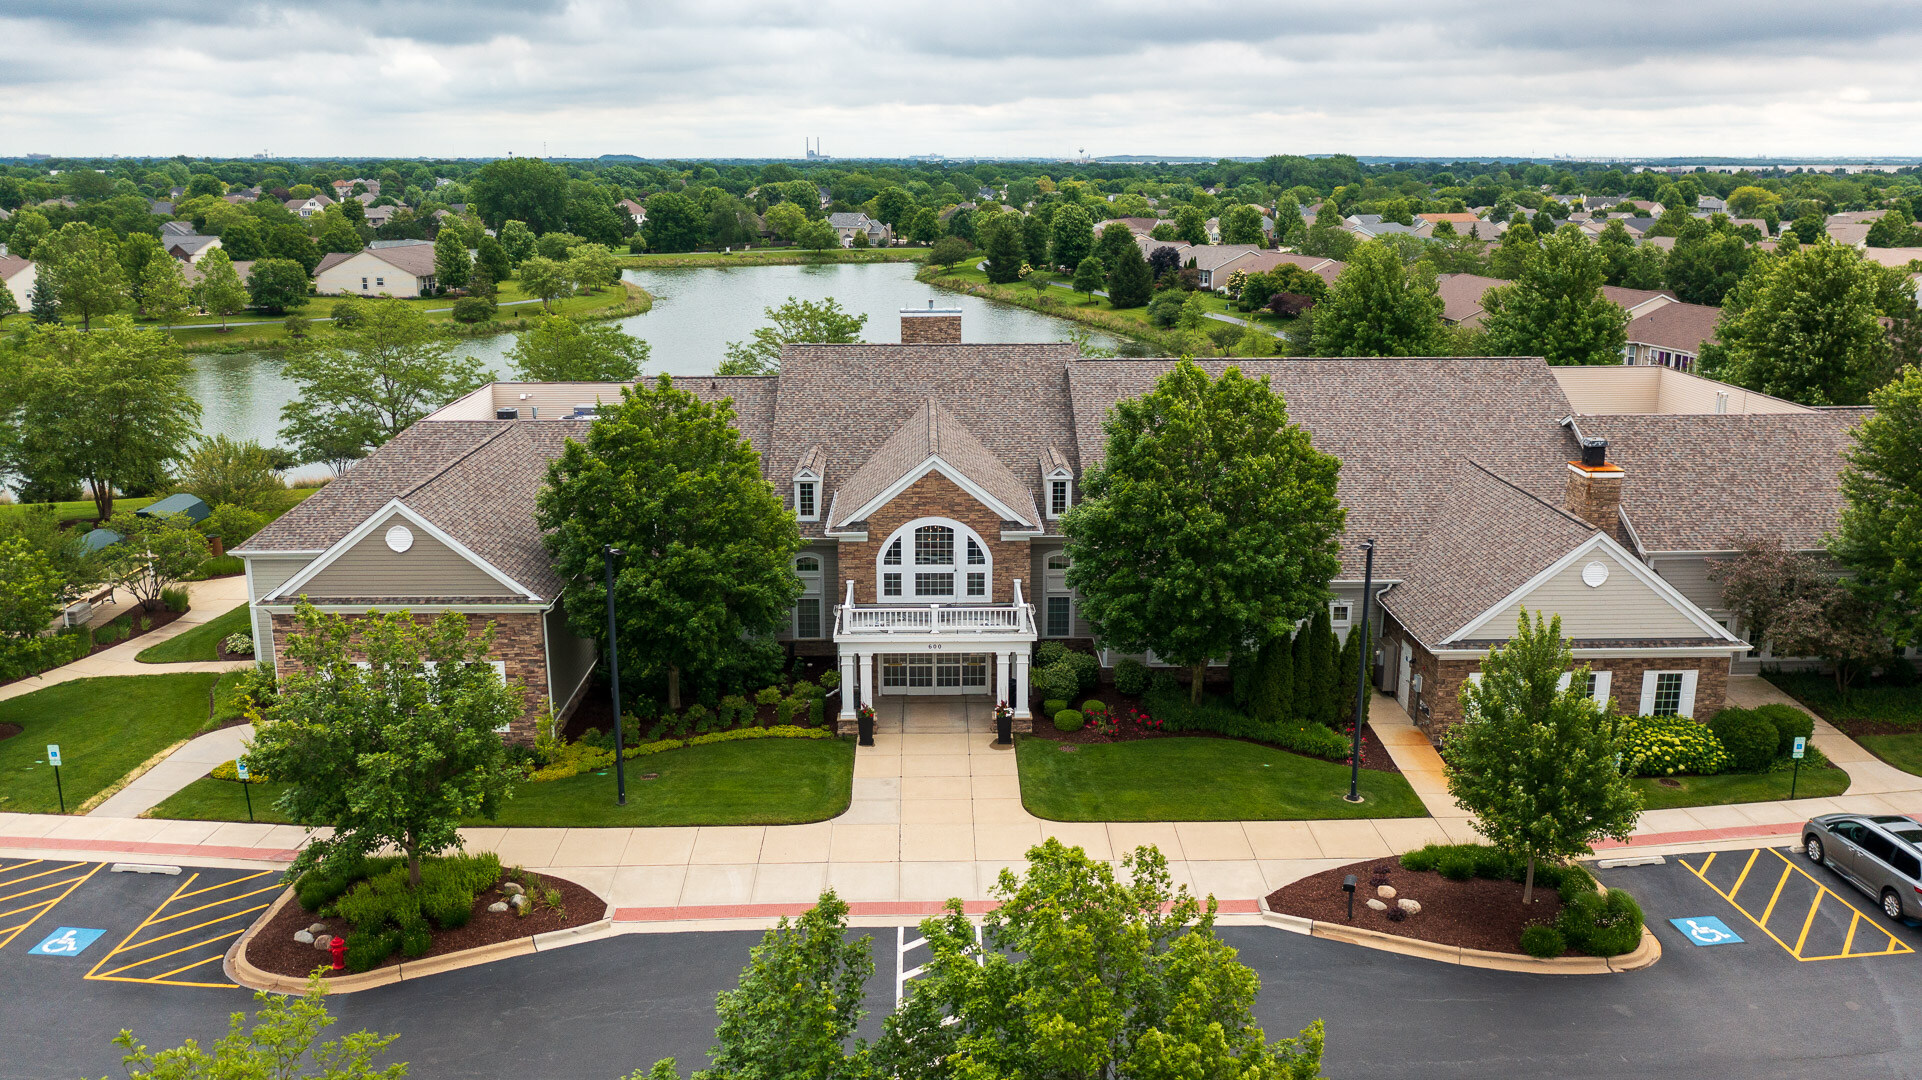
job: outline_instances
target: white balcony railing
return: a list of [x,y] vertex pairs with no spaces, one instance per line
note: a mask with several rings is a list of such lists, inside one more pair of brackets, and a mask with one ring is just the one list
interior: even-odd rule
[[1034,606],[1021,601],[1017,582],[1015,602],[1008,604],[857,605],[853,602],[850,587],[848,600],[837,608],[837,634],[914,635],[957,634],[1007,634],[1034,633]]

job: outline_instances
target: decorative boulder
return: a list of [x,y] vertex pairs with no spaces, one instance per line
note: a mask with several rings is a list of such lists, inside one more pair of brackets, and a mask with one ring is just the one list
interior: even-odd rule
[[505,913],[508,909],[508,904],[505,902],[497,901],[489,905],[486,910],[491,913]]
[[326,924],[321,922],[315,922],[306,928],[307,932],[311,934],[318,935],[326,931]]
[[317,951],[324,953],[330,952],[333,939],[332,935],[320,934],[313,937],[313,944]]
[[1396,898],[1397,892],[1392,886],[1383,884],[1377,888],[1377,895],[1384,900]]
[[1411,915],[1421,912],[1421,905],[1417,901],[1407,898],[1403,898],[1398,901],[1399,908]]
[[1375,898],[1371,898],[1366,901],[1366,905],[1372,910],[1379,912],[1388,911],[1388,906],[1384,901]]
[[518,911],[526,908],[529,902],[527,898],[524,894],[516,893],[511,896],[508,903]]
[[522,886],[516,882],[509,881],[501,886],[500,891],[505,895],[511,896],[523,894],[524,890]]
[[304,929],[295,932],[293,938],[297,943],[311,945],[315,939],[315,935],[309,931]]

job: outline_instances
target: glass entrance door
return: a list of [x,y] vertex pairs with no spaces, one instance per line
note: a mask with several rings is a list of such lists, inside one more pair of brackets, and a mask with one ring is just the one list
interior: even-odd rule
[[989,686],[990,654],[931,652],[924,653],[883,654],[878,657],[880,692],[891,694],[986,694]]

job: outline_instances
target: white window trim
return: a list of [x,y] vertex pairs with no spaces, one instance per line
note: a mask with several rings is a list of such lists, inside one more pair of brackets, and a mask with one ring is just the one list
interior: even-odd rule
[[[1345,600],[1330,601],[1329,608],[1332,629],[1346,629],[1353,625],[1354,604]],[[1347,612],[1347,618],[1336,618],[1336,611],[1339,607]]]
[[[811,522],[820,520],[821,506],[821,479],[810,471],[802,471],[795,476],[793,488],[793,505],[798,520]],[[803,513],[801,496],[803,485],[812,485],[813,507],[811,512]]]
[[1693,669],[1648,670],[1643,676],[1638,715],[1651,715],[1654,708],[1658,677],[1667,674],[1676,674],[1682,677],[1679,702],[1675,715],[1692,719],[1699,673]]
[[[1043,495],[1045,516],[1050,520],[1058,520],[1066,510],[1074,506],[1074,488],[1072,476],[1064,471],[1058,470],[1046,475]],[[1065,487],[1062,511],[1055,511],[1053,497],[1054,487],[1058,483]]]
[[[1605,701],[1609,700],[1609,695],[1612,673],[1606,670],[1590,669],[1595,682],[1595,686],[1592,700]],[[1563,673],[1560,677],[1557,685],[1558,691],[1566,691],[1572,683],[1573,670]]]
[[[878,546],[875,557],[875,594],[878,603],[926,606],[930,604],[985,604],[994,602],[994,551],[981,535],[957,520],[943,517],[925,517],[911,520],[897,528]],[[931,525],[946,527],[954,531],[954,562],[937,566],[919,566],[914,561],[913,533],[916,529]],[[955,592],[949,596],[917,598],[914,594],[914,574],[919,573],[938,573],[944,570],[954,573]],[[966,575],[970,572],[985,572],[987,594],[979,597],[966,596]],[[901,574],[902,595],[886,596],[884,585],[886,573]],[[897,539],[902,543],[902,562],[896,566],[883,563],[888,550]],[[982,564],[967,563],[967,543],[970,538],[974,541],[987,561]]]
[[[827,636],[827,606],[824,593],[825,561],[821,555],[810,551],[794,556],[791,562],[791,568],[804,587],[803,593],[797,597],[790,611],[790,635],[795,640],[820,640]],[[817,633],[803,637],[801,630],[801,603],[807,600],[817,601]],[[804,558],[815,561],[817,569],[810,571],[800,570],[798,565]]]

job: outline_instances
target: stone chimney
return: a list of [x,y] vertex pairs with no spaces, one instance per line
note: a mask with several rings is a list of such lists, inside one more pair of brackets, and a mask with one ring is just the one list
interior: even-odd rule
[[933,300],[929,300],[927,308],[904,308],[900,310],[901,322],[900,338],[903,345],[944,344],[962,344],[961,325],[961,310],[957,308],[936,308]]
[[1583,437],[1581,459],[1568,463],[1569,474],[1565,496],[1565,508],[1572,514],[1583,519],[1618,540],[1626,543],[1619,515],[1625,473],[1620,467],[1606,460],[1607,440],[1601,438]]

